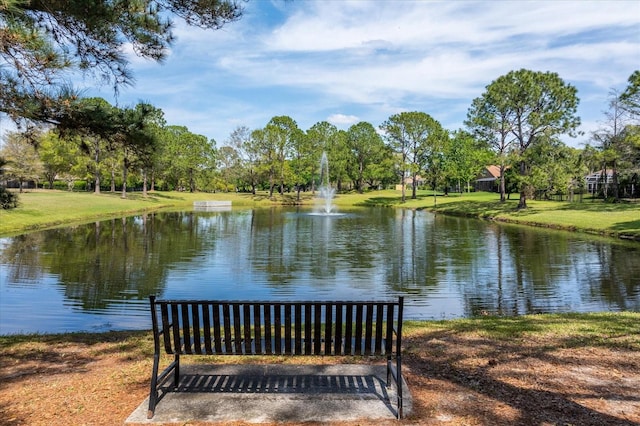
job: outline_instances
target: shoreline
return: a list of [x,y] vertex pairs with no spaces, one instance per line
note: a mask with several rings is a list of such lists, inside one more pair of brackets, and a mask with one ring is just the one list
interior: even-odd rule
[[[337,209],[349,207],[386,207],[424,210],[435,213],[545,229],[573,232],[636,243],[640,241],[640,203],[606,204],[601,202],[585,201],[577,203],[546,201],[530,201],[531,206],[519,212],[513,207],[516,201],[498,202],[493,193],[452,194],[445,197],[439,196],[438,205],[431,205],[432,197],[426,192],[416,199],[408,199],[402,204],[399,196],[393,189],[359,194],[338,194],[334,200]],[[118,193],[74,193],[52,190],[37,190],[21,194],[21,204],[16,210],[0,211],[0,237],[8,237],[38,231],[108,219],[161,211],[194,210],[193,203],[207,199],[212,201],[231,200],[233,209],[287,207],[294,206],[311,207],[316,201],[313,193],[305,193],[299,202],[292,194],[278,195],[271,199],[262,194],[152,192],[145,198],[139,193],[132,193],[124,200]],[[562,212],[574,219],[575,223],[562,223]],[[77,209],[69,212],[69,205],[75,205]],[[620,223],[613,220],[613,216],[619,216]]]

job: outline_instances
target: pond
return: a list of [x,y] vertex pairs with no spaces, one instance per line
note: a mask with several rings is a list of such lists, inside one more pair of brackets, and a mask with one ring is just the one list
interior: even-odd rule
[[268,209],[198,212],[153,213],[9,237],[0,239],[0,334],[39,332],[97,331],[150,328],[148,294],[155,294],[164,298],[198,298],[232,300],[359,300],[386,299],[404,295],[408,319],[440,319],[487,314],[514,315],[533,313],[640,310],[640,244],[605,239],[566,232],[544,230],[434,214],[424,211],[384,208],[352,209],[333,216],[312,215],[310,210],[275,208]]

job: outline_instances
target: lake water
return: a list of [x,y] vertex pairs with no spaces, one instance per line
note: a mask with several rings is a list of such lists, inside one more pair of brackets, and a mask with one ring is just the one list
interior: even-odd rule
[[420,211],[386,208],[367,208],[343,211],[341,216],[324,217],[310,214],[309,210],[277,208],[235,211],[155,213],[33,233],[0,239],[0,334],[35,332],[97,331],[150,328],[148,294],[155,294],[164,298],[182,298],[274,300],[357,300],[386,299],[404,295],[408,319],[441,319],[486,314],[515,315],[532,313],[640,310],[640,244],[441,215]]

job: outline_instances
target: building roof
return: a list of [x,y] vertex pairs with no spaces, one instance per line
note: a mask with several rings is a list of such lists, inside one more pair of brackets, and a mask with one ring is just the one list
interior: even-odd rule
[[487,173],[491,176],[495,178],[499,178],[501,175],[500,171],[500,167],[495,165],[488,165],[490,166],[486,166]]

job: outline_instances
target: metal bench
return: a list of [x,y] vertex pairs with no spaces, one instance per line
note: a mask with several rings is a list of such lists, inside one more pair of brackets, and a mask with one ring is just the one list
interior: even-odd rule
[[[154,358],[149,403],[148,418],[152,418],[162,392],[166,392],[166,383],[173,371],[173,388],[177,389],[180,378],[180,357],[186,355],[271,355],[306,356],[387,356],[387,387],[391,386],[392,380],[397,390],[397,417],[402,418],[403,407],[402,392],[401,342],[402,332],[403,296],[396,301],[307,301],[301,302],[181,300],[160,300],[150,295],[150,302],[154,342]],[[159,374],[161,353],[163,351],[174,356],[173,361]]]

